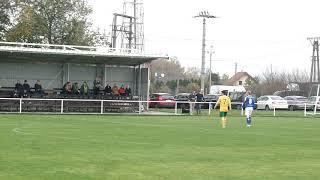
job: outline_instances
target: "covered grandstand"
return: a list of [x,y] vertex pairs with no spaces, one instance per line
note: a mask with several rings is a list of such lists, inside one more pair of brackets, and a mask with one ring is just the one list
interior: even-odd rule
[[[117,84],[119,87],[121,84],[130,86],[132,90],[132,96],[138,100],[143,101],[147,100],[149,95],[149,87],[150,83],[149,76],[149,64],[151,61],[168,57],[164,55],[147,54],[141,51],[134,49],[118,49],[106,47],[92,47],[82,46],[60,45],[38,44],[24,43],[0,42],[0,93],[2,98],[10,97],[10,93],[14,88],[16,82],[19,81],[27,80],[32,88],[36,81],[40,80],[43,88],[46,94],[43,98],[51,99],[60,98],[61,90],[64,84],[68,82],[77,82],[81,84],[86,80],[91,90],[95,80],[101,82],[102,87],[105,87],[107,83],[111,85]],[[94,97],[94,99],[104,99],[104,96]],[[90,95],[87,99],[92,99]],[[56,104],[60,106],[60,102]],[[3,99],[0,104],[3,104]],[[126,100],[132,100],[127,98]]]

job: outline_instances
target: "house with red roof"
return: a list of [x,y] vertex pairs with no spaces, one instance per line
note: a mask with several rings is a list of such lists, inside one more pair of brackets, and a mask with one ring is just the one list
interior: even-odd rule
[[241,85],[242,86],[246,86],[251,85],[247,83],[252,82],[253,78],[253,77],[246,72],[237,72],[236,74],[229,79],[224,82],[224,85],[235,86]]

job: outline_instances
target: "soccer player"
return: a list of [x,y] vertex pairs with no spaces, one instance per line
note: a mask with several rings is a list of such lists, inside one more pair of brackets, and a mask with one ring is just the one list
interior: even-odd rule
[[223,95],[219,97],[217,102],[214,107],[214,110],[220,103],[220,113],[222,128],[225,128],[226,127],[227,119],[227,113],[230,109],[231,111],[231,101],[229,97],[227,95],[228,91],[227,90],[223,90],[222,93]]
[[255,104],[255,100],[253,96],[251,95],[251,91],[247,91],[247,95],[244,99],[242,106],[242,107],[245,111],[246,121],[247,127],[250,127],[251,125],[251,117]]

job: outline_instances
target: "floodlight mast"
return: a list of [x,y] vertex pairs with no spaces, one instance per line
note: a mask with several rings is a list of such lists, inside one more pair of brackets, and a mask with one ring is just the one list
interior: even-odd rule
[[311,65],[310,82],[310,83],[315,82],[320,83],[320,71],[319,49],[319,43],[320,37],[311,37],[306,39],[310,41],[310,42],[313,47],[312,61]]
[[216,16],[210,15],[208,11],[202,11],[196,16],[193,17],[196,18],[202,18],[203,20],[203,28],[202,45],[202,56],[201,73],[201,91],[204,91],[204,87],[205,71],[205,55],[206,49],[205,51],[206,41],[206,19],[209,18],[217,18]]

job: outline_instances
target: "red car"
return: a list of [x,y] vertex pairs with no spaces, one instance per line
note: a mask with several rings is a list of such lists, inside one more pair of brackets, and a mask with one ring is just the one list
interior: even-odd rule
[[175,107],[175,103],[174,96],[170,95],[172,94],[164,93],[153,93],[150,97],[149,101],[160,101],[158,102],[149,102],[149,107],[154,108],[165,107],[170,108]]

